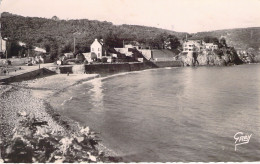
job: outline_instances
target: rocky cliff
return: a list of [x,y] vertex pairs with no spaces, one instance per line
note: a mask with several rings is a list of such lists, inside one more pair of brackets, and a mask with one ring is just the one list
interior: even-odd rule
[[223,66],[237,64],[242,64],[243,62],[239,57],[234,48],[225,47],[223,48],[211,51],[203,50],[205,51],[195,52],[184,52],[179,54],[179,58],[184,64],[184,66],[196,66],[194,65],[208,66],[206,65],[212,66],[216,65],[217,66]]

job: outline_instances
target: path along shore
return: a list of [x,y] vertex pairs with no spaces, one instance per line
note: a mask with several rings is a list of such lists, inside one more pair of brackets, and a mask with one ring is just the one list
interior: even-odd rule
[[[49,105],[48,100],[56,93],[61,92],[77,84],[99,77],[99,74],[71,74],[68,76],[65,74],[58,74],[27,81],[12,83],[8,85],[0,85],[0,95],[1,130],[1,161],[8,162],[80,162],[85,161],[90,162],[111,161],[116,160],[111,157],[116,155],[107,149],[99,143],[94,132],[89,131],[88,127],[82,127],[77,123],[65,117],[60,115]],[[25,143],[32,147],[31,156],[28,154],[27,150],[20,150],[19,146],[16,145],[18,141]],[[31,143],[32,139],[41,142],[43,140],[51,146],[42,148],[42,145],[36,145],[39,143]],[[43,156],[40,159],[39,154],[35,155],[35,152],[42,151]],[[50,141],[48,141],[55,138],[57,143]],[[92,148],[86,147],[86,145],[94,146]],[[52,152],[46,155],[47,150]],[[91,145],[95,142],[95,146]],[[15,151],[19,148],[19,152]],[[26,153],[26,159],[24,157]]]

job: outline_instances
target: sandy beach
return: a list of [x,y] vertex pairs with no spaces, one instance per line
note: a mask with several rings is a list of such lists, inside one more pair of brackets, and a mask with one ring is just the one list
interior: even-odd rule
[[[78,162],[82,161],[99,162],[109,160],[109,159],[105,157],[116,155],[112,152],[107,150],[102,144],[98,143],[91,149],[84,149],[83,142],[88,141],[88,144],[97,141],[95,133],[89,130],[88,127],[82,127],[77,123],[59,114],[48,102],[49,99],[57,93],[62,92],[77,84],[99,77],[97,74],[71,74],[68,76],[65,74],[58,74],[27,81],[12,83],[8,85],[1,85],[0,88],[1,97],[0,95],[1,125],[1,161],[8,162],[18,162],[14,160],[19,160],[19,162],[53,162],[57,161],[68,162],[74,161],[70,157],[67,156],[72,152],[85,153],[86,156],[82,155],[77,159],[73,159]],[[58,142],[58,147],[67,146],[66,151],[70,151],[70,153],[64,151],[62,152],[53,150],[52,155],[40,160],[36,157],[28,158],[29,160],[22,161],[18,158],[13,159],[10,154],[14,155],[14,151],[6,150],[11,148],[15,149],[14,142],[16,142],[18,138],[30,145],[31,140],[47,139],[50,138],[55,138]],[[68,141],[64,142],[63,141],[62,137],[69,138]],[[73,149],[68,146],[74,145]],[[79,156],[74,154],[73,158]],[[54,143],[53,147],[57,146]],[[24,131],[27,129],[28,133]],[[79,150],[81,146],[82,151]]]

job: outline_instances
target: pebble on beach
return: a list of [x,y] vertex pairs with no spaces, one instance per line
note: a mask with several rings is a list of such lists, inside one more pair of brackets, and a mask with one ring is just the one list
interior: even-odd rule
[[[0,85],[0,120],[1,118],[0,127],[0,140],[2,141],[9,140],[15,137],[20,136],[17,132],[19,132],[19,127],[21,127],[21,122],[31,120],[36,120],[45,125],[37,128],[36,136],[44,137],[48,137],[47,132],[49,132],[54,136],[59,136],[58,138],[67,136],[71,136],[73,133],[81,134],[74,139],[79,143],[86,142],[82,135],[88,138],[92,138],[90,130],[88,127],[82,127],[77,123],[67,118],[59,116],[60,119],[55,119],[55,115],[57,115],[52,108],[45,99],[40,99],[36,97],[32,96],[32,90],[31,86],[35,85],[35,82],[39,83],[39,79],[35,79],[33,80],[14,83],[10,85]],[[103,153],[107,156],[115,156],[114,152],[108,149],[100,143],[97,143],[96,148],[92,150],[91,154],[88,155],[89,160],[94,161],[102,161]],[[45,83],[47,81],[41,78],[41,83]],[[38,161],[33,156],[33,161]],[[48,83],[44,85],[46,86],[52,85]],[[66,128],[69,124],[70,129]],[[7,158],[4,162],[8,162]],[[67,145],[62,143],[61,145]],[[97,156],[93,156],[93,153]],[[31,132],[27,132],[30,134]]]

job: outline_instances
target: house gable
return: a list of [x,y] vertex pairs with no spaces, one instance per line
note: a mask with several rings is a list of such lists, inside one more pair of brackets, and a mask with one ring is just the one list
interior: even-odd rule
[[103,52],[103,45],[97,40],[99,39],[95,39],[95,40],[91,45],[91,53],[95,53],[97,56],[97,58],[102,58]]

